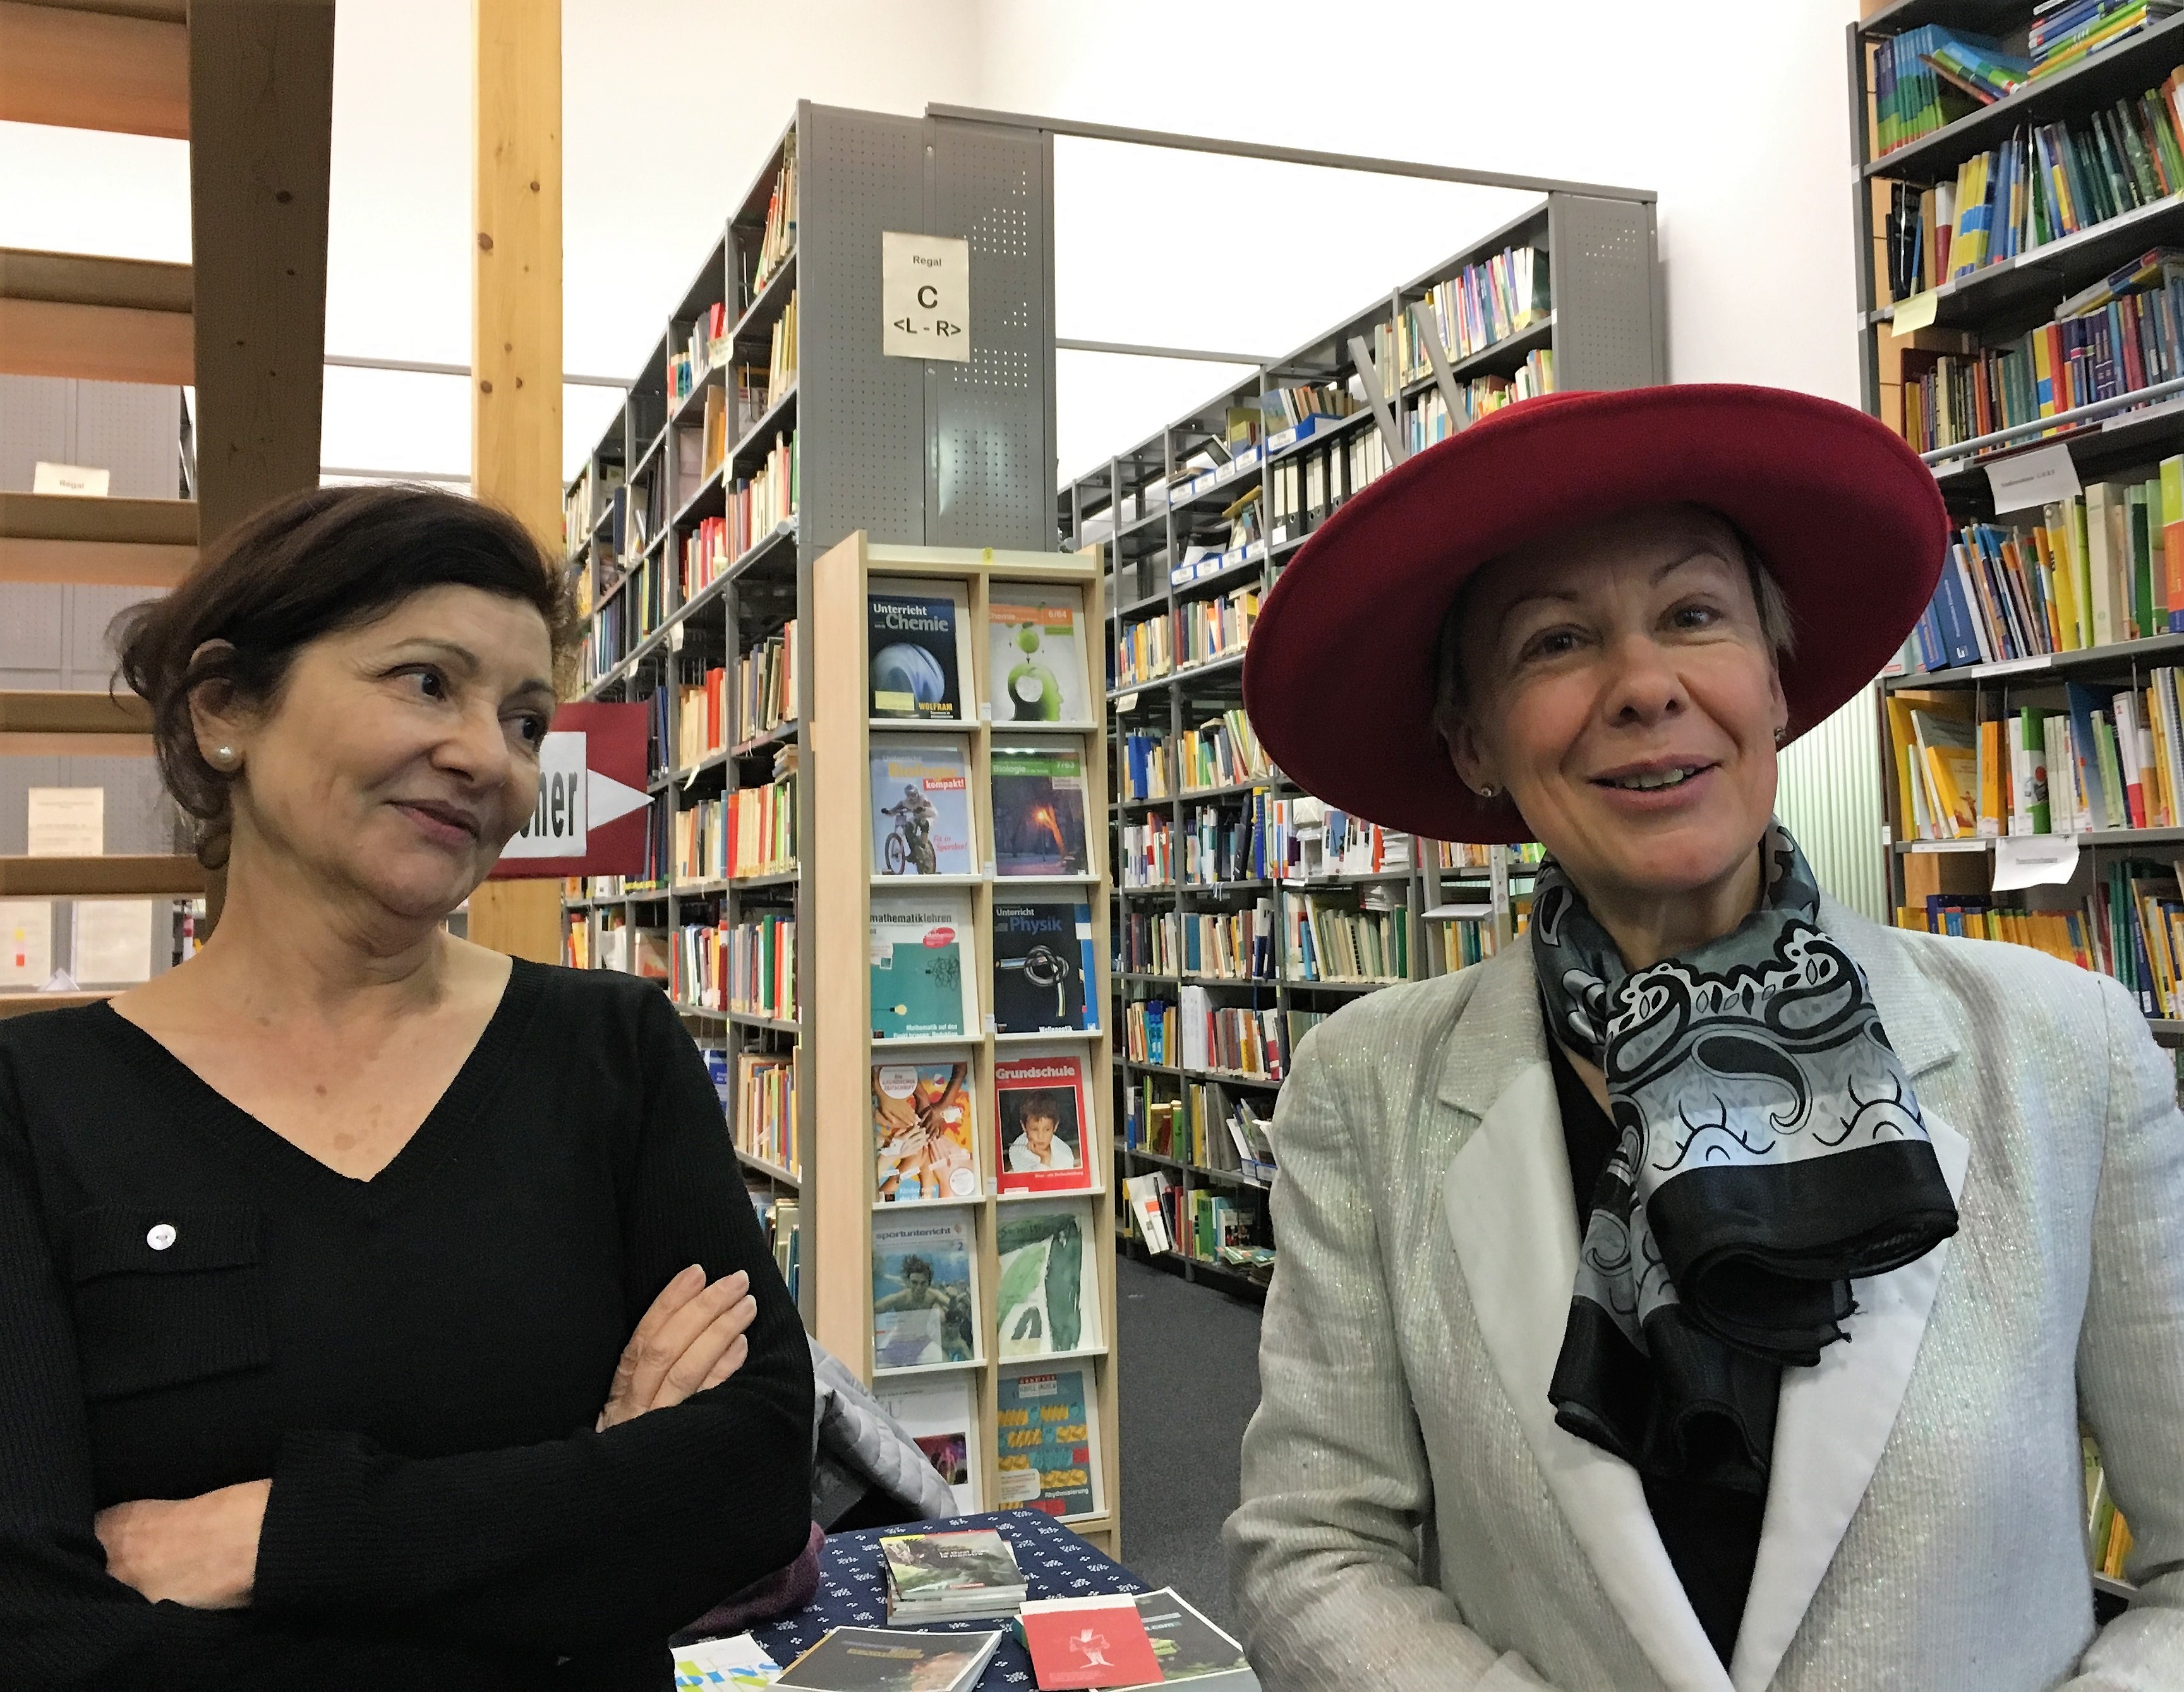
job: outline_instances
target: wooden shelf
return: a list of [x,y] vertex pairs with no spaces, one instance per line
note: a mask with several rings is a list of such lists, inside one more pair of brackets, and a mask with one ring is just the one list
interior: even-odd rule
[[[0,248],[0,368],[12,374],[184,386],[192,383],[194,367],[193,286],[190,265]],[[20,8],[0,3],[0,18]]]
[[149,733],[153,718],[148,703],[132,693],[111,694],[92,690],[0,690],[0,732],[84,735],[142,735]]
[[81,1006],[99,1002],[112,997],[117,989],[47,993],[29,992],[0,993],[0,1018]]
[[111,854],[98,856],[0,856],[0,897],[64,899],[86,898],[193,898],[205,893],[208,872],[192,857],[184,855]]
[[78,6],[40,0],[38,3],[0,3],[0,120],[177,139],[190,136],[189,60],[186,0],[85,0]]
[[172,587],[194,564],[198,554],[198,508],[192,501],[33,494],[0,492],[0,581]]

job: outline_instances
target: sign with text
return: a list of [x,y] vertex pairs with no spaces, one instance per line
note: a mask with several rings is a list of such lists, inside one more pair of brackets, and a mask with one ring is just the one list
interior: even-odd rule
[[641,875],[644,868],[647,821],[647,745],[650,707],[646,704],[566,704],[560,707],[541,749],[539,794],[530,821],[506,845],[489,879]]
[[970,359],[970,297],[968,242],[965,239],[883,231],[883,355],[965,362]]
[[2058,503],[2082,494],[2081,483],[2067,444],[2058,442],[2007,458],[1988,461],[1986,470],[1997,515]]

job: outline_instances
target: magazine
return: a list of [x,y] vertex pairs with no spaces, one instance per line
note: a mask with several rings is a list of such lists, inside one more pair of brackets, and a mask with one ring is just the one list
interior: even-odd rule
[[868,589],[868,645],[872,717],[949,722],[966,721],[962,687],[969,676],[967,597],[961,582],[873,581]]
[[1089,984],[1096,979],[1090,906],[1067,902],[1000,903],[994,904],[994,1010],[995,1031],[1005,1034],[1084,1030],[1097,1026],[1088,995]]
[[971,1382],[960,1373],[885,1384],[875,1392],[883,1407],[900,1423],[954,1492],[956,1511],[965,1514],[978,1513],[983,1507],[981,1485],[972,1450],[977,1423],[972,1405]]
[[992,587],[989,609],[989,669],[994,721],[1089,722],[1084,642],[1080,633],[1082,600],[1077,589],[996,582]]
[[1002,1506],[1021,1505],[1064,1519],[1099,1514],[1101,1506],[1096,1407],[1091,1396],[1092,1376],[1089,1367],[1078,1366],[1048,1372],[1003,1372],[998,1377],[996,1404],[997,1461]]
[[1100,1332],[1097,1277],[1085,1245],[1092,1233],[1089,1203],[1082,1199],[1004,1206],[995,1227],[1000,1278],[996,1296],[999,1355],[1005,1359],[1072,1353]]
[[1159,1678],[1128,1692],[1150,1692],[1152,1686],[1190,1683],[1196,1692],[1257,1692],[1258,1682],[1240,1645],[1170,1588],[1132,1595],[1160,1670]]
[[977,1302],[973,1278],[974,1247],[968,1217],[960,1211],[876,1216],[872,1226],[874,1367],[882,1370],[974,1361],[976,1354]]
[[891,735],[874,735],[870,751],[873,873],[877,876],[970,875],[977,872],[972,853],[967,755],[959,742],[904,740]]
[[1043,747],[994,747],[990,760],[996,869],[1000,876],[1063,876],[1089,874],[1083,754],[1076,746],[1056,745]]
[[1003,1635],[998,1631],[924,1632],[852,1627],[833,1628],[816,1645],[790,1664],[774,1684],[786,1692],[966,1692],[977,1683]]
[[970,1037],[978,1031],[974,986],[964,970],[973,933],[970,903],[966,893],[943,890],[927,894],[875,893],[871,901],[870,932],[871,1021],[873,1038]]
[[1082,1058],[1074,1053],[1001,1058],[994,1064],[997,1103],[994,1164],[999,1191],[1047,1193],[1089,1188],[1092,1178],[1086,1150],[1087,1099]]
[[671,1652],[677,1686],[740,1689],[768,1687],[774,1684],[782,1670],[747,1632],[727,1638],[700,1641],[673,1648]]
[[873,1117],[876,1154],[876,1199],[884,1202],[975,1198],[979,1189],[967,1060],[915,1063],[885,1061],[872,1065]]

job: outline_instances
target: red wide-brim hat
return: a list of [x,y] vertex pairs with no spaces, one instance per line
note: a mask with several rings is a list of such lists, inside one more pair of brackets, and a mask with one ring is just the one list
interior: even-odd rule
[[1718,511],[1747,537],[1789,602],[1797,644],[1781,670],[1791,738],[1814,726],[1869,683],[1900,648],[1931,598],[1947,554],[1950,523],[1932,473],[1902,438],[1866,413],[1807,394],[1755,386],[1693,384],[1544,396],[1507,406],[1388,471],[1331,515],[1297,554],[1267,598],[1251,636],[1244,666],[1245,704],[1264,750],[1288,780],[1337,808],[1397,830],[1448,841],[1507,844],[1534,838],[1508,800],[1482,801],[1459,780],[1434,723],[1435,650],[1441,622],[1461,587],[1478,568],[1522,544],[1641,507],[1690,503]]

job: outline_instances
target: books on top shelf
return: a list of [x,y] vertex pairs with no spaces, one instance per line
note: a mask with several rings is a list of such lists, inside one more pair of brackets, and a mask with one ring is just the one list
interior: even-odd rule
[[1264,417],[1269,450],[1280,449],[1275,437],[1283,431],[1295,429],[1308,420],[1317,417],[1342,418],[1357,413],[1364,407],[1362,397],[1353,394],[1346,383],[1297,383],[1273,388],[1259,397],[1258,403]]
[[971,676],[967,596],[961,581],[874,582],[868,593],[870,713],[872,717],[945,721],[965,721],[964,688]]
[[2101,401],[2117,399],[2184,373],[2184,252],[2159,248],[2077,298],[2059,306],[2053,320],[1998,345],[1957,353],[1908,351],[1903,354],[1903,433],[1916,451],[1929,452]]
[[993,719],[996,722],[1079,722],[1091,720],[1086,697],[1085,646],[1081,634],[1082,598],[1075,587],[1047,588],[998,582],[993,587],[989,623]]
[[1065,1521],[1101,1514],[1104,1510],[1097,1402],[1090,1366],[1078,1364],[1046,1372],[1031,1368],[1003,1368],[996,1389],[996,1453],[1000,1505],[1028,1506]]
[[1084,875],[1089,872],[1084,755],[1077,744],[1051,743],[1020,747],[994,746],[989,760],[996,872],[1002,877]]
[[1544,247],[1513,246],[1485,259],[1467,264],[1457,276],[1438,283],[1394,320],[1397,365],[1406,384],[1431,374],[1430,361],[1421,336],[1435,333],[1451,363],[1470,357],[1543,322],[1552,310],[1549,253]]
[[960,740],[905,741],[892,736],[874,737],[869,749],[873,873],[885,877],[965,876],[975,873],[968,788],[968,751]]
[[1028,1586],[1008,1542],[993,1528],[884,1534],[879,1540],[889,1626],[900,1628],[1016,1614],[1023,1603]]
[[2120,42],[2178,11],[2184,0],[2044,0],[2036,7],[2029,31],[2030,80],[2050,75]]
[[726,304],[716,302],[694,320],[682,348],[678,350],[671,345],[666,355],[665,376],[667,398],[671,409],[688,398],[711,368],[719,343],[728,330]]
[[2184,71],[2159,86],[2078,117],[2017,127],[1998,147],[1974,155],[1961,165],[1955,179],[1927,187],[1900,181],[1893,185],[1886,224],[1886,281],[1892,299],[1898,302],[2003,260],[2008,260],[2184,190],[2184,149],[2180,149],[2180,111],[2184,111]]
[[972,1362],[977,1356],[976,1250],[969,1213],[960,1210],[876,1211],[872,1233],[872,1323],[875,1371]]
[[1000,1034],[1096,1029],[1098,1009],[1090,992],[1095,972],[1091,912],[1089,904],[1064,901],[1000,902],[993,906],[994,1028]]
[[999,1630],[934,1633],[850,1627],[830,1629],[817,1644],[793,1661],[773,1684],[785,1692],[967,1692],[976,1684],[1003,1636]]
[[[1899,33],[1876,44],[1874,52],[1873,113],[1876,129],[1876,155],[1886,155],[1993,102],[1994,91],[2022,81],[2031,74],[2031,61],[2007,53],[2000,42],[1991,36],[1929,25]],[[1968,81],[1979,83],[1981,92],[1964,86]]]
[[997,1108],[994,1165],[998,1190],[1004,1194],[1062,1192],[1089,1189],[1092,1177],[1085,1146],[1089,1106],[1083,1058],[1074,1052],[1001,1057],[994,1065]]
[[1101,1332],[1096,1263],[1087,1244],[1093,1234],[1089,1201],[1080,1199],[1011,1205],[1000,1211],[995,1227],[999,1278],[995,1296],[999,1355],[1005,1360],[1064,1355],[1098,1346]]
[[968,1199],[978,1195],[979,1182],[976,1162],[976,1128],[967,1060],[959,1059],[923,1062],[883,1061],[872,1064],[873,1127],[876,1160],[876,1201],[905,1203],[939,1199]]
[[976,1513],[983,1508],[979,1471],[972,1457],[978,1450],[978,1423],[970,1380],[959,1373],[921,1379],[898,1380],[883,1383],[875,1392],[882,1405],[908,1432],[944,1481],[950,1486],[958,1513]]
[[972,924],[969,897],[962,891],[941,890],[927,893],[874,893],[870,904],[871,1014],[873,1039],[973,1037],[978,1031],[974,983],[966,965],[972,950]]
[[783,162],[775,176],[758,245],[752,257],[745,306],[762,291],[796,249],[798,176],[795,131],[792,128],[784,137]]

